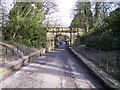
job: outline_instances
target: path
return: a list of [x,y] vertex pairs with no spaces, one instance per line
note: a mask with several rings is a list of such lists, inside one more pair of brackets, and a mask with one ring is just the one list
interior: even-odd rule
[[83,68],[81,64],[78,64],[68,51],[64,49],[65,44],[64,43],[59,47],[61,48],[56,49],[56,50],[46,54],[43,56],[39,57],[32,61],[29,65],[25,66],[18,71],[17,71],[8,77],[4,80],[0,82],[0,87],[7,88],[88,88],[102,88],[101,84],[88,73],[86,69]]

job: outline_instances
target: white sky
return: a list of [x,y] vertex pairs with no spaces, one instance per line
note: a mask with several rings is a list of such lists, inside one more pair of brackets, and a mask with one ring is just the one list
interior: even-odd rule
[[57,20],[58,18],[58,24],[59,22],[64,26],[69,26],[71,22],[72,18],[71,15],[72,17],[71,12],[72,14],[72,10],[75,6],[75,2],[78,0],[54,0],[56,1],[58,5],[59,11],[53,14],[53,15]]
[[5,3],[8,11],[6,12],[9,12],[9,10],[12,6],[13,0],[1,0],[2,3]]

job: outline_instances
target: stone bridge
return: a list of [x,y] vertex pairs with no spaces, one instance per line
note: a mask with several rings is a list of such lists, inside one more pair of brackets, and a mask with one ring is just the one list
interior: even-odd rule
[[47,29],[46,27],[47,35],[46,33],[47,41],[47,47],[49,52],[50,50],[54,49],[56,41],[56,38],[60,36],[65,36],[66,38],[66,40],[68,43],[70,47],[75,41],[78,35],[79,36],[83,35],[84,30],[80,28],[76,28],[66,27],[48,27]]

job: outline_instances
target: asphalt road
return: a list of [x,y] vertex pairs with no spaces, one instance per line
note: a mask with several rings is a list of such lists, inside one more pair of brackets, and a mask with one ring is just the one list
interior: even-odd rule
[[95,89],[103,88],[101,84],[92,76],[89,73],[82,65],[77,63],[75,59],[71,55],[68,51],[64,49],[65,45],[65,43],[63,43],[59,48],[53,51],[48,53],[43,56],[37,58],[30,63],[26,66],[23,67],[19,70],[15,72],[11,75],[5,79],[0,82],[0,87],[3,88],[83,88],[88,89],[97,88]]

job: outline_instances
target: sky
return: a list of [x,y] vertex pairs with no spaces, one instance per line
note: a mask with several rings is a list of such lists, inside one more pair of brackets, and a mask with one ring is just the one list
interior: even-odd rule
[[56,21],[57,19],[57,23],[59,23],[63,25],[61,26],[66,26],[66,27],[70,26],[71,20],[72,22],[73,17],[71,13],[72,13],[72,10],[75,6],[75,2],[78,0],[55,0],[56,3],[57,1],[58,6],[58,10],[59,8],[58,12],[52,14],[51,16],[53,16]]
[[13,4],[13,0],[1,0],[1,2],[6,4],[7,9],[7,13],[9,12],[9,8],[10,9],[13,7],[12,2]]

